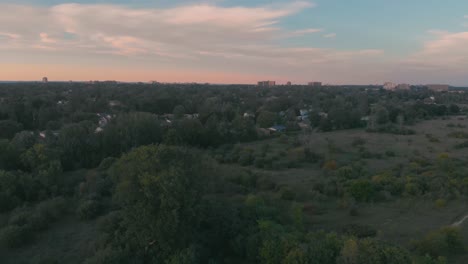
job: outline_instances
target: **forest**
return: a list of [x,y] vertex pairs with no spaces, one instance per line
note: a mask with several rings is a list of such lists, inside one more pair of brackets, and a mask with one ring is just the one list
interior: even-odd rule
[[296,85],[265,88],[249,85],[228,85],[94,82],[90,83],[0,83],[0,255],[2,263],[160,263],[169,264],[210,263],[320,264],[401,263],[428,264],[464,263],[468,257],[468,228],[464,225],[468,215],[468,115],[468,94],[462,89],[451,88],[448,92],[436,92],[420,87],[399,91],[387,91],[377,86],[354,86],[312,87]]

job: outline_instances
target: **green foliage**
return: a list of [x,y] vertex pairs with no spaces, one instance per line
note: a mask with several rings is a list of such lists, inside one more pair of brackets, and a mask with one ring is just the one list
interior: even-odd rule
[[357,179],[359,180],[354,180],[351,184],[348,189],[349,192],[357,201],[366,202],[373,200],[375,195],[375,188],[371,181],[364,179]]
[[10,225],[0,229],[0,245],[2,245],[10,248],[14,248],[19,247],[28,243],[31,239],[32,234],[31,233],[31,228],[27,226]]
[[461,149],[468,148],[468,141],[464,141],[464,142],[457,144],[453,147],[456,149]]
[[280,191],[280,195],[281,199],[285,200],[289,200],[290,201],[295,199],[296,195],[296,194],[291,188],[287,187],[283,187]]
[[367,225],[353,224],[348,224],[350,225],[346,225],[343,229],[343,233],[347,234],[347,235],[356,237],[358,238],[375,237],[377,233],[377,230],[372,227]]
[[417,252],[422,255],[429,255],[436,258],[440,256],[444,256],[446,257],[451,256],[465,252],[465,247],[463,242],[463,238],[460,232],[460,229],[456,227],[444,227],[439,230],[431,232],[422,239],[418,241],[413,241],[413,246]]
[[9,139],[13,138],[15,134],[19,132],[23,129],[23,125],[17,122],[10,120],[0,120],[0,139],[5,138],[5,139]]
[[411,257],[408,251],[398,247],[389,245],[376,240],[370,239],[357,240],[352,238],[345,241],[344,245],[337,263],[350,264],[358,263],[361,264],[373,264],[377,263],[382,264],[402,264],[406,263],[408,264],[412,263]]
[[456,132],[452,132],[448,134],[448,138],[449,137],[460,139],[468,139],[468,133],[463,131],[454,131]]
[[[139,237],[138,241],[128,242],[133,246],[140,248],[147,248],[152,254],[154,259],[170,259],[173,255],[190,246],[194,241],[201,230],[201,196],[205,188],[204,182],[209,179],[210,168],[208,163],[200,162],[199,153],[180,148],[161,146],[148,146],[136,149],[122,157],[112,168],[112,175],[117,184],[114,199],[123,209],[123,223],[128,231],[125,236]],[[152,245],[148,248],[148,242]]]
[[264,111],[260,112],[257,118],[257,122],[258,126],[263,127],[261,128],[266,128],[270,127],[274,125],[277,119],[277,115],[275,113],[267,111]]
[[94,200],[83,200],[85,201],[81,201],[79,207],[78,205],[77,213],[80,219],[85,220],[90,220],[96,218],[101,212],[101,205],[98,201]]

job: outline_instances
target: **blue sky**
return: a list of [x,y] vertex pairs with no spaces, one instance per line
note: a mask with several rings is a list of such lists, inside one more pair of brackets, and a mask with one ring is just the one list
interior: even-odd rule
[[[456,85],[468,85],[468,51],[464,48],[468,43],[468,1],[460,0],[441,1],[437,0],[352,0],[278,1],[273,0],[203,1],[190,0],[180,1],[157,0],[153,1],[135,0],[131,1],[115,0],[99,1],[77,0],[71,2],[56,0],[29,0],[0,1],[0,5],[9,6],[10,12],[32,16],[24,22],[4,13],[7,8],[0,8],[0,55],[7,59],[0,63],[0,68],[9,68],[8,75],[0,74],[0,79],[18,78],[13,69],[23,66],[30,68],[31,72],[25,79],[33,79],[42,74],[39,69],[47,69],[49,76],[60,68],[57,78],[68,79],[111,79],[120,75],[133,82],[136,78],[178,80],[193,77],[195,81],[230,82],[250,82],[260,78],[272,78],[282,81],[305,82],[311,79],[332,83],[378,83],[386,81],[417,83],[448,83]],[[26,29],[17,23],[33,23],[33,29]],[[95,70],[85,71],[89,68],[102,70],[102,75],[96,75]],[[63,66],[69,67],[68,75]],[[128,74],[116,74],[124,71]]]

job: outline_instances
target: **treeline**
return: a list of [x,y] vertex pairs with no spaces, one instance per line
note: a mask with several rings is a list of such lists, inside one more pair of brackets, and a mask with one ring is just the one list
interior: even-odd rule
[[306,110],[310,125],[314,128],[324,131],[362,127],[366,125],[363,118],[378,114],[379,123],[400,123],[399,116],[405,124],[444,115],[456,114],[467,109],[461,109],[456,105],[467,101],[466,94],[444,94],[427,91],[408,91],[390,92],[378,89],[333,87],[329,88],[311,88],[306,86],[278,87],[267,89],[252,86],[240,85],[222,86],[194,84],[190,85],[164,84],[125,84],[103,83],[90,84],[74,83],[45,84],[4,84],[0,86],[0,137],[11,138],[16,133],[23,130],[58,130],[67,124],[87,121],[98,123],[97,113],[118,114],[132,112],[145,112],[155,114],[159,116],[171,114],[178,116],[197,114],[200,123],[213,129],[214,124],[218,124],[218,131],[229,131],[229,126],[241,119],[246,113],[257,127],[267,127],[277,124],[286,125],[290,130],[298,129],[297,122],[302,110]]

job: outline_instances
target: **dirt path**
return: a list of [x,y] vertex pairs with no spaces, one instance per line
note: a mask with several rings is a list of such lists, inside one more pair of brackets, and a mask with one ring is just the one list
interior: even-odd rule
[[462,219],[458,221],[453,223],[452,226],[458,227],[459,226],[463,224],[465,220],[466,220],[468,219],[468,215],[465,215]]

